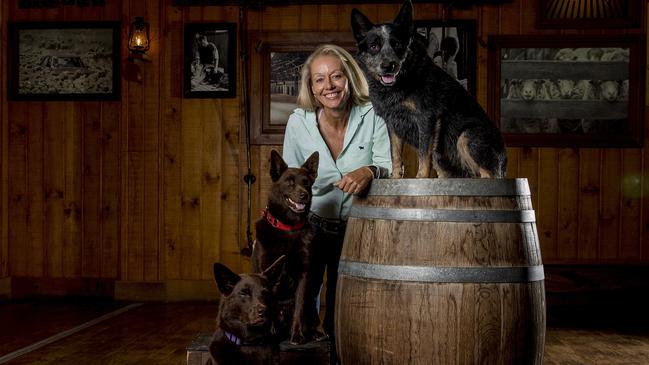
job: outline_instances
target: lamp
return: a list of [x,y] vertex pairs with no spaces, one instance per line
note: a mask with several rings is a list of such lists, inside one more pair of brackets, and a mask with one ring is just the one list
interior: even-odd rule
[[143,17],[136,17],[134,22],[130,24],[128,43],[128,47],[131,52],[138,54],[143,54],[147,52],[150,46],[149,41],[149,24],[145,22]]

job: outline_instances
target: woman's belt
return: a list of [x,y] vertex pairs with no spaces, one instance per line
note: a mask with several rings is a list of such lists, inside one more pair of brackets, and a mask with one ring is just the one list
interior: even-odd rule
[[325,218],[318,215],[314,213],[309,213],[309,221],[314,225],[328,233],[343,233],[345,230],[347,222],[345,220],[330,218]]

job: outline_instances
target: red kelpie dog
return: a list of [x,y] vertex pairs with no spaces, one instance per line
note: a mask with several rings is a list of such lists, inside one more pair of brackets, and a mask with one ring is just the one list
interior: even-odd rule
[[310,265],[314,258],[314,250],[312,246],[313,232],[308,219],[312,196],[311,189],[317,175],[319,156],[315,151],[300,168],[289,168],[277,151],[272,150],[271,154],[270,175],[273,183],[270,190],[267,206],[263,212],[263,216],[256,222],[256,237],[252,253],[252,272],[259,272],[283,255],[287,257],[283,272],[274,293],[279,307],[274,325],[280,339],[289,339],[291,343],[302,344],[325,336],[319,329],[320,322],[315,306],[315,301],[319,288],[313,285],[315,276],[323,274],[314,272],[319,265]]
[[278,363],[279,356],[275,338],[272,327],[272,318],[275,311],[273,298],[271,292],[278,280],[284,266],[285,256],[281,256],[276,261],[260,274],[236,274],[220,263],[214,263],[214,278],[222,295],[220,301],[216,323],[217,327],[209,346],[209,351],[213,365],[228,365],[239,364],[262,365]]

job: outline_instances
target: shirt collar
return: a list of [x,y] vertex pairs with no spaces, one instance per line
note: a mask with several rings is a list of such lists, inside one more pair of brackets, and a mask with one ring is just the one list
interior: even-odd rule
[[[372,105],[369,102],[362,105],[354,105],[350,112],[349,121],[343,143],[343,147],[340,155],[343,155],[357,130],[364,120],[365,115],[372,109]],[[307,131],[318,140],[320,141],[324,150],[329,150],[319,131],[316,118],[316,112],[307,112],[303,109],[299,108],[294,110],[294,112],[303,113],[305,118]]]

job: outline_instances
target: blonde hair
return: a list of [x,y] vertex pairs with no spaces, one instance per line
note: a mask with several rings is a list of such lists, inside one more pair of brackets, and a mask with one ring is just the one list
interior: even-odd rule
[[320,46],[310,55],[302,66],[300,86],[297,101],[298,106],[308,111],[314,111],[318,107],[322,106],[320,102],[315,98],[311,90],[311,65],[316,57],[323,55],[331,55],[337,57],[341,61],[344,73],[348,81],[348,87],[350,90],[351,102],[355,105],[361,105],[369,101],[369,96],[368,85],[363,73],[358,64],[350,53],[341,47],[333,44],[325,44]]

